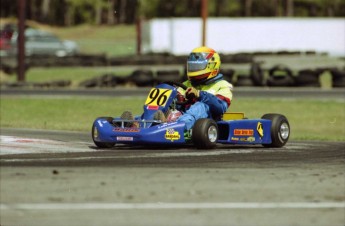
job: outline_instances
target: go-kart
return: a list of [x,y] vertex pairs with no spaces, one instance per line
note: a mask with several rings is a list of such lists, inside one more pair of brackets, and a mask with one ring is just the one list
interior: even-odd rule
[[144,111],[141,115],[135,116],[134,119],[124,119],[120,117],[99,117],[93,122],[92,129],[92,138],[96,146],[100,148],[110,148],[117,144],[146,145],[171,145],[192,144],[200,149],[210,149],[216,147],[217,143],[224,144],[236,144],[247,145],[260,144],[266,147],[282,147],[287,143],[290,133],[290,128],[288,120],[284,115],[278,114],[265,114],[259,119],[251,119],[245,118],[244,113],[239,113],[227,112],[223,115],[221,120],[217,120],[210,118],[205,118],[197,120],[191,131],[184,131],[185,122],[165,122],[155,119],[154,115],[159,110],[166,112],[179,106],[182,108],[189,104],[192,97],[182,101],[177,98],[179,87],[185,90],[188,88],[183,84],[175,82],[164,82],[156,86],[150,90],[143,107]]

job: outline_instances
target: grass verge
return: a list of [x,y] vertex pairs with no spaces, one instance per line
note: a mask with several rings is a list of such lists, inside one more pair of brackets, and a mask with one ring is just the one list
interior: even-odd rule
[[[93,120],[98,117],[103,116],[118,116],[125,110],[130,110],[135,114],[142,114],[142,105],[145,99],[144,97],[132,98],[61,98],[57,97],[51,98],[1,97],[0,114],[1,118],[0,127],[28,128],[56,130],[83,131],[90,131]],[[252,118],[259,118],[266,113],[280,113],[285,115],[289,120],[291,128],[291,140],[298,140],[345,141],[345,110],[343,101],[301,100],[283,99],[252,99],[242,98],[234,100],[231,107],[231,111],[238,112],[245,112],[247,117]]]

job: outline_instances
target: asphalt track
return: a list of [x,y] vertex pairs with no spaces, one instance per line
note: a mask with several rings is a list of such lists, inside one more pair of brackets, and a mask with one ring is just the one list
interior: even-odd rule
[[108,150],[95,148],[89,134],[85,133],[37,130],[13,129],[1,128],[0,162],[1,166],[0,201],[0,225],[48,225],[84,225],[247,225],[334,225],[345,226],[345,142],[289,142],[285,147],[277,149],[269,149],[259,146],[218,145],[216,150],[198,150],[190,146],[177,148],[117,146]]

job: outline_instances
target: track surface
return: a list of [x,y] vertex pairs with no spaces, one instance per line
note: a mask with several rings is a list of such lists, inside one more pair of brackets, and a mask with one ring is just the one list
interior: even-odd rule
[[260,146],[243,146],[221,145],[215,150],[203,151],[188,147],[173,149],[154,147],[136,147],[120,146],[107,151],[95,148],[89,135],[84,133],[14,129],[1,129],[1,142],[0,225],[163,225],[325,225],[345,225],[345,143],[307,142],[290,142],[282,149],[267,149]]

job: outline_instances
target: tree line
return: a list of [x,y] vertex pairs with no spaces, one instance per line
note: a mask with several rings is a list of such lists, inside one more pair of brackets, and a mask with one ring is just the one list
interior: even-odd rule
[[[98,25],[131,24],[135,23],[138,18],[144,18],[148,19],[153,18],[186,17],[200,17],[201,0],[15,0],[1,0],[0,14],[1,18],[17,17],[17,12],[19,1],[26,1],[26,19],[32,20],[58,26],[71,26],[81,24],[94,24]],[[208,0],[207,8],[209,17],[345,17],[345,0]]]

